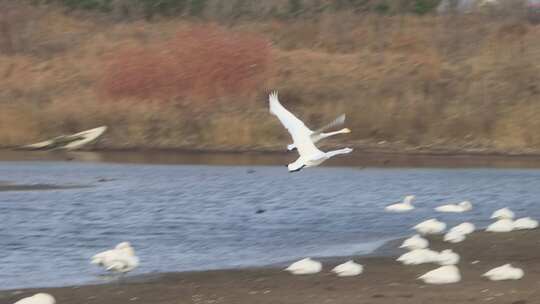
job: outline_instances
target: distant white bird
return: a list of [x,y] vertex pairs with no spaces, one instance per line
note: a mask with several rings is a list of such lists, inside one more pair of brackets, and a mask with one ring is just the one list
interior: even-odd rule
[[514,225],[513,220],[509,219],[499,219],[499,220],[489,225],[486,229],[486,231],[491,232],[509,232],[513,230],[514,229]]
[[398,203],[390,205],[385,207],[385,210],[391,212],[406,212],[414,209],[414,206],[412,206],[412,201],[414,200],[415,196],[413,195],[409,195],[404,198],[404,199],[402,203]]
[[513,219],[515,215],[514,214],[509,208],[503,208],[497,210],[492,214],[491,219]]
[[306,127],[304,123],[282,106],[279,102],[277,92],[274,92],[269,95],[269,104],[270,112],[278,118],[282,124],[288,131],[292,137],[294,145],[297,147],[300,157],[294,162],[287,165],[289,172],[295,172],[300,170],[305,167],[311,167],[318,166],[326,160],[337,155],[350,153],[354,149],[347,148],[326,152],[319,150],[314,144],[311,138],[311,130]]
[[461,280],[461,276],[458,268],[454,265],[446,265],[430,271],[426,273],[418,278],[422,280],[428,284],[447,284],[459,282]]
[[15,304],[55,304],[56,302],[54,298],[54,297],[49,294],[43,293],[39,293],[34,295],[33,296],[24,298],[14,303]]
[[[328,124],[322,127],[315,131],[309,130],[311,132],[310,136],[312,141],[314,144],[325,138],[335,135],[340,134],[350,133],[351,131],[350,129],[346,128],[336,131],[332,132],[324,133],[326,130],[336,126],[344,124],[346,116],[343,114],[338,116],[335,120]],[[291,151],[296,149],[296,145],[293,143],[287,146],[287,150]]]
[[296,275],[301,275],[314,274],[320,272],[322,269],[322,265],[323,264],[318,261],[313,260],[310,258],[306,258],[292,264],[284,270]]
[[470,234],[475,231],[475,225],[471,223],[467,222],[465,222],[451,228],[450,231],[451,232],[455,231],[456,232],[461,234],[466,235]]
[[514,228],[514,230],[519,230],[534,229],[538,227],[539,225],[538,221],[534,220],[529,217],[525,217],[516,220],[513,222]]
[[435,210],[439,212],[454,213],[459,213],[468,211],[472,209],[472,204],[468,201],[463,201],[463,202],[456,204],[449,204],[436,207]]
[[441,265],[454,265],[458,263],[460,259],[460,257],[457,253],[453,252],[450,248],[445,250],[441,251],[438,256],[438,263]]
[[428,247],[429,243],[426,239],[423,238],[419,235],[417,234],[403,241],[402,245],[398,248],[407,248],[408,250],[423,249]]
[[428,249],[415,249],[404,254],[397,258],[396,261],[400,262],[405,265],[415,265],[427,263],[437,263],[439,260],[439,253],[435,251]]
[[344,277],[351,276],[355,276],[361,274],[363,271],[363,265],[356,263],[352,260],[350,260],[333,268],[332,271],[333,272],[337,274],[337,276]]
[[108,271],[116,272],[121,273],[125,273],[130,271],[136,268],[139,264],[139,260],[129,242],[122,242],[117,245],[114,249],[105,251],[97,254],[92,257],[91,263],[97,265],[102,266]]
[[466,239],[466,235],[456,230],[451,230],[445,234],[443,239],[445,242],[456,243],[462,242],[462,241]]
[[417,232],[423,235],[434,234],[439,234],[443,232],[446,228],[446,224],[443,222],[441,222],[436,219],[429,219],[418,224],[413,227]]
[[492,269],[482,275],[483,277],[487,277],[489,279],[493,281],[508,280],[514,280],[521,279],[524,275],[524,273],[522,269],[511,266],[511,264],[505,264],[505,265],[498,267]]

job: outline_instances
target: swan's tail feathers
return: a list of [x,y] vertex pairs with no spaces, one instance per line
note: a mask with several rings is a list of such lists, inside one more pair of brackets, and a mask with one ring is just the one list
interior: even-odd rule
[[331,128],[339,126],[344,124],[346,118],[346,114],[342,114],[328,124],[320,128],[314,132],[314,134],[318,134],[323,132]]
[[342,149],[326,152],[326,156],[329,158],[338,155],[343,154],[347,154],[352,152],[354,150],[351,148],[345,148],[343,149]]

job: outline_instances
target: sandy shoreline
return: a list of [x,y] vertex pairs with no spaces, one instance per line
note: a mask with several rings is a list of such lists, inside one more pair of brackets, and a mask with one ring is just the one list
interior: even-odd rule
[[[197,303],[273,303],[353,303],[446,304],[469,303],[498,303],[517,304],[538,303],[540,296],[540,230],[532,230],[499,234],[475,233],[462,243],[456,244],[442,243],[440,236],[432,239],[432,248],[439,250],[451,248],[462,256],[459,265],[462,275],[462,282],[438,286],[424,284],[415,278],[429,270],[434,269],[436,265],[403,266],[395,262],[393,257],[361,256],[354,259],[365,265],[365,272],[361,276],[349,278],[338,278],[328,271],[337,263],[345,261],[349,257],[327,258],[320,274],[309,276],[293,276],[276,267],[173,273],[139,276],[133,276],[120,283],[53,288],[40,288],[0,291],[0,304],[14,303],[18,299],[37,292],[52,293],[60,304],[100,303],[105,304],[138,303],[158,304]],[[524,269],[525,275],[522,280],[493,282],[479,276],[489,269],[509,262]]]

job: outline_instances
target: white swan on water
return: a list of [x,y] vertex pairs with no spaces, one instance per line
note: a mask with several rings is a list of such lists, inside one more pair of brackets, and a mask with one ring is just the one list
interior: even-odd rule
[[510,264],[505,264],[505,265],[498,267],[492,269],[482,275],[483,277],[487,277],[489,279],[493,281],[508,280],[515,280],[520,279],[524,276],[524,272],[521,268],[514,267]]
[[459,282],[461,279],[461,275],[459,269],[454,265],[446,265],[430,271],[426,273],[418,278],[422,280],[428,284],[447,284]]
[[509,219],[503,218],[489,225],[486,229],[486,231],[491,232],[498,232],[496,233],[505,232],[509,232],[513,230],[514,228],[514,223],[512,219]]
[[274,92],[269,95],[269,104],[270,112],[277,117],[285,128],[287,129],[291,136],[300,156],[295,162],[288,164],[288,168],[289,172],[295,172],[300,170],[305,167],[311,167],[318,166],[326,160],[337,155],[350,153],[354,149],[347,148],[326,152],[319,150],[314,144],[311,138],[311,130],[306,127],[304,123],[282,106],[279,102],[277,92]]
[[125,273],[130,271],[136,268],[139,264],[139,260],[129,242],[122,242],[117,245],[114,249],[104,251],[93,256],[91,260],[91,264],[95,264],[104,267],[108,271],[116,272],[121,273]]
[[[333,127],[338,126],[344,124],[346,118],[345,114],[342,114],[328,124],[322,127],[315,131],[309,130],[311,133],[310,137],[314,144],[325,138],[339,134],[351,133],[351,129],[345,128],[341,129],[337,131],[325,133],[325,131]],[[287,146],[287,150],[291,151],[296,149],[296,145],[293,143]]]
[[514,227],[514,230],[519,230],[534,229],[538,227],[539,225],[538,221],[535,220],[530,218],[531,217],[526,217],[515,220],[513,223]]
[[514,217],[514,212],[513,212],[508,208],[504,208],[496,210],[493,214],[492,213],[491,219],[513,219]]
[[309,257],[293,263],[284,270],[287,271],[295,275],[301,275],[314,274],[320,272],[322,269],[322,263],[318,261],[313,260]]
[[472,209],[472,204],[468,201],[463,201],[463,202],[456,204],[449,204],[436,207],[435,210],[439,212],[454,213],[459,213],[468,211]]
[[350,260],[346,262],[337,266],[332,269],[332,272],[336,273],[339,277],[355,276],[361,274],[363,271],[363,265],[357,263],[352,260]]
[[385,207],[385,210],[389,212],[406,212],[414,209],[414,206],[412,206],[412,201],[414,200],[415,196],[413,195],[409,195],[404,198],[404,199],[402,203],[398,203],[390,205]]
[[429,219],[418,224],[413,227],[417,232],[423,235],[434,234],[439,234],[443,232],[446,228],[446,224],[443,222],[441,222],[436,219]]
[[43,293],[39,293],[32,296],[24,298],[14,303],[15,304],[55,304],[56,302],[54,298],[54,297],[49,294]]

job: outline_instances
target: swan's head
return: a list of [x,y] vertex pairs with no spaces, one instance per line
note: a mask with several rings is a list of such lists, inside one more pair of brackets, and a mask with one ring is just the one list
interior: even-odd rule
[[459,206],[463,207],[464,209],[468,210],[472,209],[472,204],[468,201],[464,201],[460,203],[459,202]]
[[122,242],[118,244],[115,247],[115,249],[122,249],[131,248],[131,246],[129,242]]
[[415,196],[413,195],[409,195],[404,198],[404,203],[407,204],[411,204],[412,202],[415,198]]
[[290,173],[294,172],[298,172],[299,171],[303,168],[307,166],[306,165],[303,160],[299,158],[294,162],[287,165],[287,167]]

